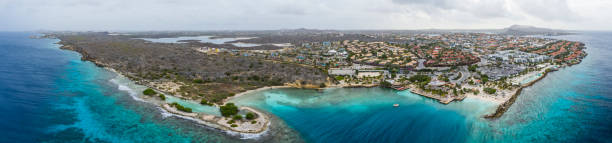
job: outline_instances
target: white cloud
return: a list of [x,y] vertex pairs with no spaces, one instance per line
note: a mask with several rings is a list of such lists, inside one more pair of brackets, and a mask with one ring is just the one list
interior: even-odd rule
[[39,29],[62,30],[210,30],[251,29],[309,28],[330,29],[412,29],[435,28],[471,29],[480,28],[500,28],[515,24],[522,24],[553,28],[574,29],[588,29],[611,30],[612,18],[611,11],[612,2],[605,0],[202,0],[182,0],[178,1],[166,0],[0,0],[0,30],[35,30]]

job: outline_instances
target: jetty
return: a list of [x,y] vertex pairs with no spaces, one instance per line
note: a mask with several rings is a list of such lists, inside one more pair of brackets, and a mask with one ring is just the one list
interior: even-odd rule
[[542,76],[541,76],[535,80],[531,81],[530,82],[523,85],[514,93],[510,99],[498,106],[498,107],[494,113],[487,115],[484,116],[484,118],[491,119],[495,119],[501,117],[511,106],[516,100],[517,98],[521,93],[524,88],[531,86],[537,82],[545,77],[549,72],[550,71],[545,71]]

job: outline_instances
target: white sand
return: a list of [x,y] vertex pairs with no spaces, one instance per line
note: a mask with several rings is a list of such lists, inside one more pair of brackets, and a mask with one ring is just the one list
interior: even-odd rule
[[233,96],[227,98],[223,100],[223,103],[225,103],[230,100],[244,95],[248,95],[248,94],[256,92],[270,89],[287,88],[293,88],[290,86],[267,86],[265,87],[259,88],[251,90],[250,90],[236,94]]
[[254,113],[259,117],[253,120],[257,122],[255,124],[251,123],[251,120],[248,120],[244,119],[240,121],[235,121],[234,125],[235,124],[239,126],[235,127],[231,127],[231,125],[226,123],[231,120],[233,119],[229,118],[223,118],[217,121],[217,124],[227,127],[231,130],[234,131],[246,133],[259,133],[265,131],[265,130],[269,123],[268,117],[264,114],[256,110],[249,107],[242,107],[239,109],[243,110],[247,110]]

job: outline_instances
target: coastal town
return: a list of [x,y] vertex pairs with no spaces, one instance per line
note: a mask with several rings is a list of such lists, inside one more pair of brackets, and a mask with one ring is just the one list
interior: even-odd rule
[[[217,34],[218,37],[232,37],[238,40],[217,44],[195,40],[182,40],[177,43],[158,43],[137,38],[156,36],[109,33],[57,33],[45,35],[48,37],[61,39],[62,49],[77,51],[83,55],[82,59],[90,61],[101,67],[107,67],[133,81],[148,88],[143,93],[148,100],[153,100],[168,112],[190,118],[207,125],[227,130],[243,133],[260,133],[265,131],[270,121],[266,114],[247,107],[236,107],[229,99],[251,92],[272,88],[298,88],[317,89],[341,87],[351,88],[362,87],[378,87],[405,90],[447,104],[467,98],[475,98],[485,100],[499,105],[497,110],[485,118],[496,118],[501,116],[512,104],[523,88],[529,86],[544,77],[550,72],[579,63],[587,55],[584,51],[585,45],[579,42],[517,35],[463,32],[455,33],[420,33],[398,34],[380,33],[346,34],[339,32],[326,32],[333,38],[313,39],[314,36],[323,37],[319,33],[311,37],[305,37],[301,34],[284,36],[284,41],[267,40],[265,35]],[[164,102],[169,96],[219,109],[220,115],[193,111],[189,105],[175,102]],[[255,43],[253,48],[235,46],[234,43]],[[187,36],[196,36],[204,34],[187,34]]]
[[[289,46],[279,50],[232,50],[198,47],[200,52],[212,54],[220,52],[229,52],[236,56],[246,56],[281,62],[295,63],[320,69],[325,72],[337,82],[319,86],[322,88],[330,86],[337,87],[386,87],[398,90],[409,90],[414,93],[437,100],[444,104],[462,100],[468,96],[510,106],[514,101],[512,97],[517,96],[520,89],[529,85],[544,77],[547,72],[553,71],[559,68],[579,63],[586,53],[582,52],[585,48],[583,43],[543,38],[493,34],[473,33],[454,33],[450,34],[421,34],[397,38],[407,42],[367,42],[356,40],[332,41],[302,43],[296,46]],[[494,113],[485,117],[499,117],[502,113]]]
[[538,78],[547,71],[555,70],[561,67],[579,63],[585,55],[583,43],[542,38],[492,34],[472,33],[453,33],[451,34],[423,34],[401,37],[396,39],[405,39],[406,42],[367,42],[356,40],[313,42],[302,43],[296,46],[288,46],[282,49],[274,50],[232,50],[203,47],[193,47],[199,51],[209,54],[225,52],[237,56],[254,57],[273,61],[291,63],[314,67],[326,72],[336,83],[322,86],[339,86],[343,87],[360,86],[368,87],[384,85],[400,90],[410,89],[419,94],[436,99],[442,103],[447,104],[455,100],[460,100],[470,95],[501,101],[507,100],[516,89]]
[[0,0],[0,104],[0,143],[612,143],[612,0]]

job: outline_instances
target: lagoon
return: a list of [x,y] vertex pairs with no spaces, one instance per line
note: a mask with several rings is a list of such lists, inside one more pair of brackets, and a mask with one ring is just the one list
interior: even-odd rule
[[[203,43],[223,44],[227,44],[225,43],[238,40],[251,39],[250,37],[227,38],[212,38],[215,36],[187,36],[185,37],[164,38],[137,38],[153,42],[164,43],[184,43],[180,41],[183,40],[198,40]],[[232,43],[232,45],[239,47],[249,47],[260,46],[260,44],[237,42],[239,43]]]

